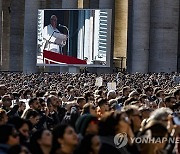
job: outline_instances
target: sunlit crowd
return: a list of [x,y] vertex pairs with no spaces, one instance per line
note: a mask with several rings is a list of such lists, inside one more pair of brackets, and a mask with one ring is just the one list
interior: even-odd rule
[[[2,72],[0,75],[0,154],[180,154],[180,75],[176,73],[169,74],[165,73],[140,74],[142,73],[129,74],[125,73],[105,74],[100,75],[88,73],[70,74],[72,73],[46,73],[34,74],[10,73]],[[108,83],[115,83],[113,87],[107,87]],[[142,141],[148,138],[148,143]],[[101,77],[101,82],[96,81]]]

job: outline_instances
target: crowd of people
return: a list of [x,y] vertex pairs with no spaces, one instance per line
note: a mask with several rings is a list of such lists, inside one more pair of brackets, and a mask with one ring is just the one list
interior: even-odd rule
[[[58,74],[54,73],[26,74],[19,73],[1,73],[0,78],[0,154],[111,154],[180,154],[180,102],[180,76],[176,73],[169,74],[163,73],[155,74],[142,74],[138,73],[132,74],[121,73],[111,74],[102,74],[100,75],[88,73],[73,74],[67,73]],[[116,89],[108,89],[106,84],[110,82],[116,82]],[[102,77],[102,84],[98,86],[96,84],[97,77]],[[149,142],[141,142],[135,139],[150,139]]]

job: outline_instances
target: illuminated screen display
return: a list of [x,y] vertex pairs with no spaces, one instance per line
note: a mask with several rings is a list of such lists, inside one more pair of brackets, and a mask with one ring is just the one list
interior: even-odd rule
[[46,65],[49,66],[70,65],[75,66],[98,67],[110,67],[111,41],[111,29],[112,9],[78,9],[64,10],[60,9],[56,10],[48,9],[45,10],[39,9],[38,12],[37,38],[37,65],[40,66]]

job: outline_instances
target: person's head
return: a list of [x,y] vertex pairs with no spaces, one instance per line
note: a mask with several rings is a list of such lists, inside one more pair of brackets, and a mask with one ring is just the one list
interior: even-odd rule
[[170,108],[171,109],[174,107],[172,106],[176,104],[176,100],[175,97],[170,96],[166,96],[168,97],[165,97],[165,101],[164,101],[166,105],[166,107]]
[[47,106],[48,108],[50,113],[52,113],[54,110],[54,108],[50,101],[47,102]]
[[[50,91],[49,93],[50,95],[54,95],[58,97],[57,92],[55,91]],[[54,88],[54,87],[53,86],[53,88]]]
[[72,127],[68,125],[64,124],[66,125],[59,125],[55,127],[52,133],[53,135],[53,142],[52,153],[55,153],[57,150],[62,148],[63,147],[72,149],[75,148],[78,143],[78,138],[76,133]]
[[25,99],[31,98],[32,92],[30,89],[28,89],[24,91],[23,96]]
[[152,110],[150,108],[142,106],[142,107],[139,108],[139,110],[142,116],[142,121],[144,119],[148,119]]
[[101,144],[100,140],[98,136],[93,134],[89,134],[85,136],[82,140],[80,145],[78,149],[78,154],[86,154],[84,153],[89,154],[98,154],[101,146]]
[[131,136],[132,138],[133,134],[130,124],[131,124],[131,122],[128,117],[126,113],[123,111],[119,112],[114,112],[114,117],[117,117],[118,121],[118,125],[116,127],[116,133],[126,133],[129,137]]
[[129,97],[134,98],[136,100],[140,99],[139,98],[139,93],[136,91],[132,91],[129,95]]
[[148,100],[148,96],[145,94],[141,94],[139,100],[142,104],[146,104],[148,102],[147,98]]
[[32,126],[30,122],[26,120],[19,117],[14,117],[10,119],[9,122],[9,123],[14,125],[16,129],[20,134],[20,141],[23,142],[29,139],[29,133]]
[[3,84],[4,85],[0,85],[0,96],[2,96],[6,94],[7,90],[6,86]]
[[125,106],[129,105],[138,100],[134,99],[136,98],[130,97],[126,100],[125,99],[124,106]]
[[24,90],[20,90],[18,93],[19,96],[22,100],[24,97]]
[[0,144],[6,144],[10,146],[16,145],[19,144],[19,135],[15,128],[11,125],[1,125],[0,128]]
[[129,88],[131,87],[128,86],[124,87],[122,91],[123,95],[123,96],[128,97],[129,94],[131,89]]
[[37,98],[32,98],[29,100],[29,104],[30,108],[35,109],[33,110],[38,110],[39,108],[39,102]]
[[19,94],[17,92],[13,92],[12,95],[13,96],[12,99],[18,99],[19,98]]
[[4,95],[2,98],[2,102],[3,106],[9,108],[12,104],[12,99],[11,101],[10,95]]
[[19,103],[19,111],[24,111],[26,109],[26,105],[25,102],[21,101]]
[[52,15],[50,19],[50,22],[53,28],[55,29],[57,26],[57,17],[54,15]]
[[97,117],[95,117],[90,114],[85,114],[81,116],[77,119],[77,120],[75,125],[77,133],[81,134],[83,136],[89,134],[97,134],[98,132],[98,121]]
[[51,105],[55,108],[59,106],[59,104],[57,96],[53,95],[50,95],[47,99],[47,104],[53,104]]
[[84,97],[80,97],[77,99],[77,103],[79,104],[80,109],[83,109],[83,107],[86,103],[86,101]]
[[67,88],[68,95],[70,95],[74,96],[74,86],[70,85],[68,85]]
[[41,90],[40,91],[36,91],[36,96],[37,98],[42,97],[44,97],[45,93],[45,91]]
[[115,110],[119,110],[120,108],[119,104],[118,106],[118,101],[116,99],[113,99],[109,100],[109,102],[110,110],[115,111]]
[[118,129],[117,128],[119,120],[119,116],[114,116],[114,112],[108,112],[106,113],[102,116],[100,121],[99,124],[99,135],[102,136],[114,136],[117,132]]
[[164,126],[166,126],[169,131],[171,132],[172,127],[173,123],[172,118],[172,113],[173,113],[171,109],[163,107],[161,108],[159,108],[152,112],[150,115],[149,121],[154,120],[161,122]]
[[95,105],[92,104],[92,103],[88,103],[83,106],[82,115],[86,114],[90,114],[96,117],[97,117],[97,114]]
[[40,148],[47,147],[51,148],[52,144],[52,134],[49,130],[43,129],[37,131],[33,134],[32,135],[32,136],[30,140],[31,150],[32,153],[35,154],[40,154],[42,153],[42,149]]
[[139,110],[138,111],[138,107],[134,105],[128,105],[123,108],[123,109],[126,113],[131,121],[131,126],[134,133],[138,132],[141,126],[142,116]]
[[108,112],[102,116],[102,117],[99,124],[99,135],[102,136],[114,136],[119,133],[125,133],[129,134],[129,132],[128,132],[130,128],[129,123],[130,123],[126,114],[124,113],[126,112],[117,112],[111,111],[113,112]]
[[[151,139],[148,141],[153,140],[157,142],[143,143],[142,143],[137,146],[141,147],[139,149],[141,153],[156,154],[160,151],[164,149],[165,147],[166,141],[163,139],[168,137],[168,131],[166,127],[160,122],[155,120],[151,120],[153,121],[150,121],[146,124],[144,128],[140,133],[139,135],[142,139],[145,138],[145,137]],[[158,139],[158,143],[157,141]]]
[[94,94],[92,92],[88,91],[86,93],[85,91],[84,98],[86,99],[86,103],[91,102],[89,101],[94,101]]
[[163,90],[159,90],[158,92],[157,90],[156,97],[163,99],[161,100],[164,100],[165,96],[165,95]]
[[116,97],[116,92],[114,90],[110,90],[107,94],[107,99],[109,100],[117,98]]
[[27,113],[25,113],[23,118],[30,121],[33,126],[37,124],[39,122],[40,118],[40,116],[38,112],[34,110],[30,109],[25,112]]
[[143,92],[142,89],[138,88],[136,90],[139,94],[140,96]]
[[148,96],[152,96],[153,94],[153,88],[150,86],[146,86],[144,89],[146,95]]
[[100,86],[99,85],[98,90],[105,91],[106,90],[105,86],[101,85],[103,86]]
[[46,105],[45,100],[42,98],[37,99],[39,100],[39,105],[40,107],[39,108],[44,111],[46,107]]
[[162,88],[160,87],[155,87],[154,90],[154,95],[156,95],[158,91],[162,90]]
[[8,115],[7,117],[6,111],[0,108],[0,125],[2,125],[6,124],[8,120]]
[[106,96],[103,90],[96,90],[95,93],[96,96],[101,96],[99,97],[105,98]]
[[107,99],[101,98],[99,99],[98,99],[97,103],[101,110],[102,115],[103,114],[107,111],[109,111],[109,107]]

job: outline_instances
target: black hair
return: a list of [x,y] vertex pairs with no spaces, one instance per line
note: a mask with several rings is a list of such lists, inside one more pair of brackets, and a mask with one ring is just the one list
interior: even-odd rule
[[29,121],[16,116],[16,117],[11,118],[8,122],[10,124],[14,125],[14,127],[18,130],[25,124],[27,124],[30,130],[31,128],[32,130],[32,125]]
[[61,91],[58,92],[58,97],[62,97],[63,95]]
[[15,99],[20,97],[19,93],[15,92],[12,93],[12,94]]
[[36,97],[43,97],[45,95],[45,91],[37,91],[36,93]]
[[156,93],[156,97],[160,97],[160,93],[165,92],[162,90],[158,90]]
[[46,101],[42,98],[39,98],[39,103],[41,104]]
[[97,103],[98,103],[98,106],[101,106],[107,103],[107,99],[101,98],[100,98]]
[[104,115],[101,119],[99,123],[99,135],[102,136],[114,136],[117,132],[117,128],[116,126],[118,125],[121,115],[121,113],[111,112],[107,113],[105,116]]
[[49,96],[47,99],[47,105],[48,107],[51,103],[51,98]]
[[144,89],[145,92],[147,92],[152,90],[153,92],[153,88],[150,86],[146,86]]
[[27,110],[24,116],[24,120],[25,119],[29,120],[31,116],[34,117],[40,116],[39,115],[39,113],[37,111],[30,109],[28,110]]
[[93,137],[97,136],[94,134],[89,134],[85,136],[82,140],[77,150],[77,153],[80,154],[91,154],[89,153],[93,152],[92,145],[92,141]]
[[85,114],[89,114],[90,112],[90,105],[92,104],[88,103],[84,105],[83,108],[82,115]]
[[137,135],[140,136],[141,136],[145,134],[147,130],[151,130],[152,136],[153,138],[157,139],[158,138],[162,139],[164,136],[165,138],[165,136],[168,132],[167,128],[163,125],[159,123],[157,123],[155,124],[150,127],[145,129]]
[[9,140],[9,136],[13,134],[12,133],[15,128],[14,129],[13,125],[8,125],[10,124],[6,125],[1,125],[0,128],[0,144],[7,144],[8,140]]
[[77,100],[78,105],[81,101],[85,100],[85,101],[87,100],[83,97],[78,97]]
[[165,97],[165,102],[169,102],[168,103],[172,100],[170,99],[175,99],[175,97],[170,96],[166,96],[168,97]]
[[42,151],[38,142],[39,138],[40,140],[45,129],[41,129],[32,134],[32,136],[30,140],[30,150],[32,154],[43,154],[43,151]]
[[93,95],[93,93],[89,91],[87,91],[84,93],[84,97],[87,103],[89,99],[87,98]]
[[53,130],[52,135],[53,133],[53,142],[52,146],[53,144],[51,154],[55,154],[56,150],[57,150],[62,147],[61,146],[58,142],[59,137],[60,138],[63,138],[65,131],[69,126],[72,127],[70,125],[64,124],[60,124],[62,125],[57,125]]
[[32,91],[28,89],[24,91],[23,96],[26,97],[29,92],[30,92]]
[[123,87],[122,91],[123,93],[129,89],[129,86],[125,86],[127,87]]
[[157,94],[158,91],[163,90],[159,87],[156,87],[154,90],[154,94]]
[[124,110],[128,116],[130,116],[134,114],[135,110],[138,110],[138,107],[133,105],[128,105],[124,107]]
[[33,104],[37,99],[36,96],[35,98],[31,98],[28,103],[29,105],[29,106]]
[[137,101],[135,98],[131,97],[129,97],[126,101],[125,99],[124,106],[130,105],[132,102]]

